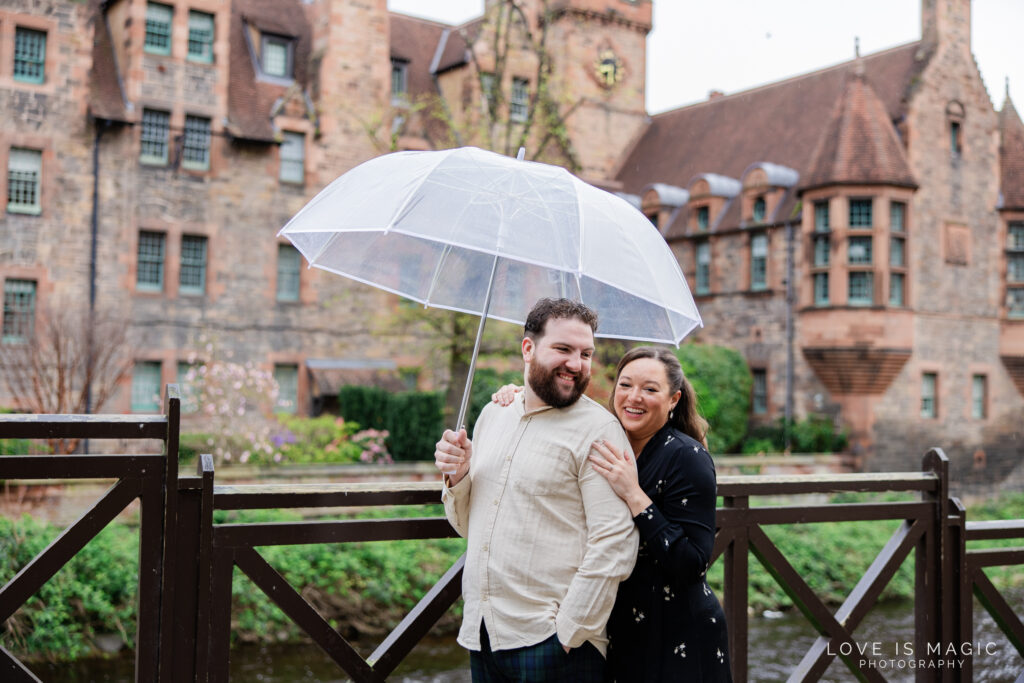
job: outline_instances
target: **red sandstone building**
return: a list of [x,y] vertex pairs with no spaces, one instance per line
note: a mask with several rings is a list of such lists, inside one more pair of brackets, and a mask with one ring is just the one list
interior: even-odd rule
[[676,251],[707,325],[696,339],[739,349],[755,376],[752,420],[829,412],[851,431],[854,450],[870,468],[914,468],[925,447],[943,445],[965,478],[984,463],[987,477],[1002,478],[1019,464],[1024,420],[1024,124],[1007,96],[996,111],[970,53],[970,0],[922,1],[922,40],[787,80],[650,117],[643,110],[645,41],[652,24],[649,0],[551,0],[543,22],[537,0],[525,2],[505,43],[494,20],[503,3],[488,0],[486,17],[457,28],[387,12],[385,0],[118,0],[85,2],[16,0],[0,10],[0,181],[5,213],[0,235],[0,276],[4,281],[4,343],[23,343],[48,305],[114,307],[132,319],[136,368],[113,410],[152,410],[154,386],[177,379],[203,334],[240,358],[275,372],[290,406],[305,412],[334,390],[339,376],[394,367],[423,387],[445,380],[427,361],[425,341],[385,325],[395,297],[307,268],[274,234],[316,191],[357,163],[386,151],[474,144],[506,151],[524,141],[536,158],[569,166],[584,178],[633,197]]

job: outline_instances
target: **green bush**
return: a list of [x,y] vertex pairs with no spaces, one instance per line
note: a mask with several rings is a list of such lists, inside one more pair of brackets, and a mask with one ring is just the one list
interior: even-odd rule
[[513,370],[500,372],[492,368],[477,368],[474,375],[467,415],[466,423],[467,433],[472,435],[475,424],[482,410],[491,400],[492,395],[502,386],[509,384],[521,385],[523,381],[523,370]]
[[443,420],[444,396],[439,392],[410,391],[388,395],[386,428],[389,433],[388,442],[390,451],[395,460],[417,460],[432,459],[435,444],[443,430]]
[[723,347],[700,344],[685,344],[675,351],[685,374],[696,391],[700,413],[708,420],[710,427],[708,437],[709,447],[712,453],[732,453],[739,446],[746,434],[752,384],[752,376],[742,355],[736,351]]
[[442,420],[444,400],[441,392],[429,392],[413,391],[393,393],[374,387],[348,385],[341,388],[339,395],[339,408],[346,421],[355,422],[366,429],[387,431],[387,448],[394,460],[420,460],[432,458],[435,443],[443,430]]
[[[837,430],[832,419],[823,415],[810,415],[806,419],[798,421],[790,421],[790,453],[835,453],[844,450],[848,441],[848,433]],[[775,423],[752,428],[741,448],[742,453],[779,452],[785,450],[785,418],[779,418]]]

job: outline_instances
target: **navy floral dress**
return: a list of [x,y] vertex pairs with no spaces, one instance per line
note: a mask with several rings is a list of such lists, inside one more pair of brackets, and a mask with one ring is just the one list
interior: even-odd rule
[[715,537],[716,477],[712,458],[700,443],[666,424],[646,445],[637,459],[640,485],[654,503],[634,518],[641,536],[637,563],[630,577],[620,585],[608,628],[609,642],[608,659],[611,681],[731,681],[725,619],[720,603],[705,581]]

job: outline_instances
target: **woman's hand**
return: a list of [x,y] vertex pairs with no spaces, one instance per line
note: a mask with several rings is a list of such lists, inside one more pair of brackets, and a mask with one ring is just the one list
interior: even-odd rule
[[621,451],[614,446],[603,440],[595,441],[589,459],[592,465],[609,483],[615,492],[629,506],[631,513],[634,517],[648,507],[652,502],[639,485],[637,469],[630,453]]
[[518,386],[514,384],[507,384],[498,389],[499,390],[492,395],[492,402],[496,403],[504,407],[510,405],[514,400],[517,393],[523,390],[523,386]]

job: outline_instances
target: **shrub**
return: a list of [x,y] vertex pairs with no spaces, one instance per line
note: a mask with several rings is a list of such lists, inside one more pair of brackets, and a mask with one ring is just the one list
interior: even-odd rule
[[439,392],[411,391],[388,395],[386,414],[386,428],[389,433],[388,443],[395,460],[415,460],[432,459],[435,444],[443,430],[443,422],[444,396]]
[[[799,453],[832,453],[844,450],[849,437],[845,431],[838,431],[832,419],[823,415],[811,415],[803,420],[790,422],[790,452]],[[779,418],[775,423],[752,428],[741,449],[742,453],[779,452],[785,450],[785,418]]]
[[700,344],[685,344],[675,351],[684,372],[696,391],[700,413],[708,420],[710,427],[708,438],[710,451],[714,453],[732,453],[743,440],[746,434],[752,384],[752,376],[742,354],[729,348]]
[[354,385],[341,386],[339,393],[339,409],[341,414],[346,420],[355,422],[364,428],[381,430],[388,428],[388,401],[390,394],[386,390],[375,387],[370,387]]

